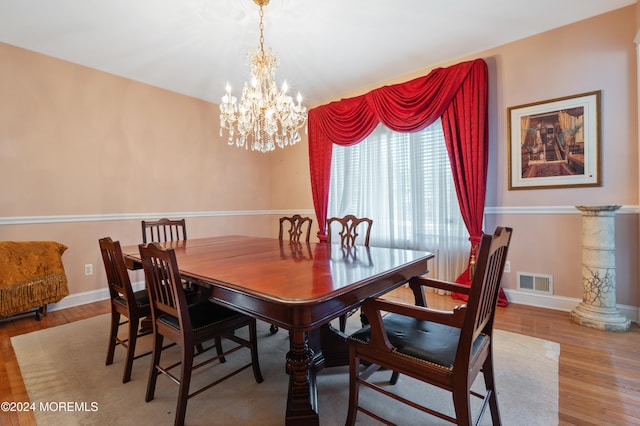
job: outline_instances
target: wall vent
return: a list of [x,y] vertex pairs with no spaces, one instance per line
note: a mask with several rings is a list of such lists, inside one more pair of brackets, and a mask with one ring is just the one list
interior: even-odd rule
[[521,290],[549,294],[553,294],[553,279],[552,275],[528,273],[526,272],[517,272],[517,284],[518,290]]

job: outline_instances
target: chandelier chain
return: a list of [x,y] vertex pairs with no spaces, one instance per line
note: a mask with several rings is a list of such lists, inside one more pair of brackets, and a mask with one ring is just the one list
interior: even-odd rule
[[260,45],[260,52],[262,57],[264,57],[264,33],[263,35],[264,27],[263,20],[264,14],[262,5],[260,5],[259,12],[259,25],[260,37],[259,41]]

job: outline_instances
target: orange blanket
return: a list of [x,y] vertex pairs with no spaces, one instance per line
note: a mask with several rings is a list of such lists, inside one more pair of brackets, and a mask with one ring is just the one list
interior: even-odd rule
[[24,242],[0,241],[0,317],[6,317],[51,303],[57,302],[68,294],[67,280],[61,257],[67,247],[62,244],[51,241],[30,241]]

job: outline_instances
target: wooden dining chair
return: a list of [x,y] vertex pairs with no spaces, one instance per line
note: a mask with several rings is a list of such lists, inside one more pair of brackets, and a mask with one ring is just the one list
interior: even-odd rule
[[288,236],[288,240],[296,242],[300,242],[303,235],[305,237],[303,241],[308,242],[310,241],[310,234],[313,221],[310,217],[303,217],[300,215],[296,214],[290,217],[284,216],[279,219],[279,239],[283,240],[286,234]]
[[186,240],[187,238],[186,223],[185,219],[173,219],[164,218],[152,221],[146,220],[141,220],[142,232],[142,239],[143,243],[154,242],[160,242]]
[[[119,241],[114,241],[109,237],[99,239],[99,245],[106,273],[110,297],[111,319],[107,356],[105,364],[112,365],[116,346],[120,345],[127,349],[122,383],[130,382],[133,360],[149,354],[150,351],[136,356],[135,353],[137,338],[150,333],[151,329],[141,330],[141,320],[151,315],[148,293],[146,289],[133,292],[130,280]],[[118,337],[119,327],[128,324],[128,333],[126,338]],[[126,320],[120,320],[124,316]]]
[[[340,237],[340,244],[344,247],[348,248],[356,245],[356,243],[368,247],[373,220],[365,217],[359,218],[353,215],[347,215],[341,218],[335,217],[327,219],[327,241],[332,243],[332,232],[336,232]],[[339,317],[339,328],[343,333],[346,328],[347,318],[353,315],[357,309]],[[360,318],[363,325],[367,324],[366,316],[361,311]]]
[[[373,222],[373,220],[365,217],[359,218],[353,215],[347,215],[341,218],[335,217],[327,219],[327,238],[329,242],[332,242],[332,234],[337,231],[334,229],[339,229],[338,234],[340,237],[340,243],[344,246],[352,246],[357,244],[365,246],[369,246],[370,233]],[[336,226],[340,223],[340,227]]]
[[[155,221],[141,220],[142,232],[142,237],[143,243],[154,242],[162,242],[187,240],[186,219],[173,219],[163,218]],[[206,298],[206,295],[202,294],[203,290],[195,281],[183,278],[182,282],[187,292],[187,296],[189,301]]]
[[[501,425],[495,386],[493,358],[493,323],[501,279],[513,229],[498,227],[493,235],[482,235],[474,277],[470,287],[448,282],[420,277],[411,279],[409,283],[416,300],[416,306],[377,298],[365,301],[362,307],[371,324],[348,337],[350,364],[349,404],[346,425],[354,425],[358,410],[384,423],[379,408],[359,406],[359,387],[363,385],[429,414],[459,425],[474,425],[470,408],[471,396],[483,399],[482,406],[477,417],[478,423],[488,403],[494,425]],[[411,401],[368,379],[373,373],[383,367],[392,371],[391,384],[395,384],[400,373],[451,392],[455,411],[455,418],[437,411],[423,403]],[[423,288],[427,286],[469,295],[467,303],[450,311],[435,310],[427,308]],[[483,373],[486,390],[482,395],[470,389],[479,372]]]
[[[184,425],[187,400],[252,366],[255,380],[259,383],[263,381],[258,360],[256,319],[208,301],[188,306],[186,296],[181,281],[175,253],[172,248],[165,249],[155,242],[147,245],[141,244],[139,248],[151,305],[153,329],[153,344],[152,361],[145,401],[148,402],[154,399],[157,378],[161,373],[179,385],[178,398],[174,425]],[[251,361],[208,384],[190,393],[190,383],[192,371],[215,361],[226,362],[224,357],[244,347],[250,349]],[[181,347],[181,361],[170,365],[160,362],[165,337]],[[222,351],[221,337],[235,343],[232,348]],[[196,357],[200,357],[214,347],[217,351],[217,355],[196,361]],[[248,340],[237,336],[234,331],[248,327]],[[171,372],[172,368],[181,365],[179,377]],[[205,343],[212,340],[216,343],[204,348]],[[194,351],[199,344],[202,350]]]
[[[310,235],[313,219],[296,214],[292,216],[284,216],[279,218],[279,240],[285,240],[285,238],[294,243],[299,243],[304,235],[304,242],[310,242]],[[270,329],[271,334],[277,333],[279,328],[275,324],[271,324]]]

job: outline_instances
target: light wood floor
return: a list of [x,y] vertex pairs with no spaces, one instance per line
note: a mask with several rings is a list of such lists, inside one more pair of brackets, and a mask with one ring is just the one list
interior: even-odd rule
[[[571,322],[567,312],[511,304],[508,308],[498,308],[495,328],[558,342],[561,348],[559,360],[559,425],[640,425],[640,329],[635,323],[629,333],[609,333],[583,327]],[[36,322],[32,316],[0,323],[0,401],[29,401],[9,337],[92,317],[109,312],[109,304],[105,301],[49,313],[42,321]],[[9,413],[0,411],[0,426],[19,426],[35,425],[32,413]],[[447,309],[460,303],[447,296],[428,295],[429,306],[439,309]],[[393,298],[407,300],[408,294],[401,291],[393,294]]]

